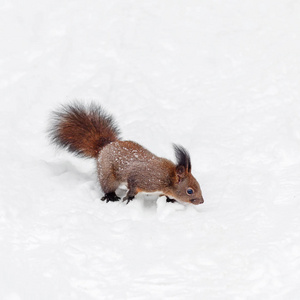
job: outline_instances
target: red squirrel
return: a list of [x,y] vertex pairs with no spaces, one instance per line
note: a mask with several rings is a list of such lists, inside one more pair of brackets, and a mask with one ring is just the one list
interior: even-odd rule
[[49,131],[49,135],[52,142],[58,146],[64,148],[77,156],[94,158],[97,162],[97,170],[99,182],[104,194],[101,200],[112,201],[119,201],[121,198],[116,195],[115,191],[120,185],[125,184],[128,190],[126,195],[123,200],[129,202],[140,192],[151,193],[155,193],[166,196],[168,202],[172,202],[176,201],[198,205],[204,202],[199,184],[191,173],[191,167],[190,154],[181,146],[173,145],[177,161],[176,164],[167,159],[156,156],[140,145],[132,141],[122,141],[119,136],[120,132],[112,116],[108,114],[99,106],[93,103],[87,106],[77,103],[63,106],[58,110],[52,113],[52,121]]

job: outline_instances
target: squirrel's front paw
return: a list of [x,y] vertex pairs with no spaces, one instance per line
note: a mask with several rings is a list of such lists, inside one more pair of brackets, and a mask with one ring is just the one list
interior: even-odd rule
[[166,196],[166,202],[176,203],[175,202],[177,201],[174,199],[172,199]]
[[127,196],[127,195],[123,198],[123,202],[127,201],[126,204],[127,204],[134,199],[134,196]]
[[119,198],[115,193],[116,192],[110,192],[112,193],[108,193],[104,195],[101,199],[102,201],[106,201],[106,203],[110,202],[111,201],[113,202],[118,201],[120,200],[120,196]]

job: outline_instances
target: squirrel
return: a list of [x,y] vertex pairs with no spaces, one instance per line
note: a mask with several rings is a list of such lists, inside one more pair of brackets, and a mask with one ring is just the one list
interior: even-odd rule
[[184,147],[173,144],[177,163],[175,164],[170,160],[156,156],[146,149],[137,143],[132,141],[121,140],[120,135],[120,131],[112,116],[103,110],[102,106],[92,103],[88,106],[75,102],[67,105],[62,105],[60,109],[52,112],[51,124],[48,132],[51,141],[59,147],[64,148],[70,152],[78,156],[92,158],[96,159],[98,179],[104,195],[101,200],[108,202],[111,201],[119,201],[121,198],[116,195],[116,190],[120,185],[125,184],[128,190],[123,200],[129,203],[139,192],[152,193],[157,193],[161,196],[166,196],[167,202],[191,203],[197,205],[204,202],[199,184],[191,173],[191,162],[189,153]]

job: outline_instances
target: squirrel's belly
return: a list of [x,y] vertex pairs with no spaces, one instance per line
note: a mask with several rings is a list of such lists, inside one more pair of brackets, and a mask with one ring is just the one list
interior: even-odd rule
[[161,191],[149,192],[141,191],[137,193],[144,196],[148,196],[151,197],[149,196],[158,197],[163,195],[165,194]]
[[[165,194],[161,191],[149,192],[139,189],[137,189],[137,197],[138,197],[149,200],[155,200],[161,196],[162,196]],[[126,182],[122,182],[118,187],[116,191],[117,195],[121,196],[122,198],[126,193],[127,190],[128,192],[128,187]]]
[[[164,194],[164,192],[162,191],[148,191],[137,188],[137,193],[143,195],[148,195],[159,196]],[[118,187],[119,190],[123,190],[124,191],[128,190],[128,186],[127,182],[121,182]]]

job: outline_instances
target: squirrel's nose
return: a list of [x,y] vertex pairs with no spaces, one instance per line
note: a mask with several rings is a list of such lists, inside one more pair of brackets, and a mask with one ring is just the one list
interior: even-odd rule
[[204,203],[204,199],[201,197],[202,198],[198,198],[190,200],[192,204],[196,205]]

